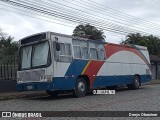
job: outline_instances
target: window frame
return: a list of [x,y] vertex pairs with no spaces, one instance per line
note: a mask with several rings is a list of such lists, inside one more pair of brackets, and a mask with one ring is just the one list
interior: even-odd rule
[[[98,60],[105,61],[106,59],[106,53],[104,47],[100,49],[97,50],[100,51],[98,50],[102,51],[103,50],[104,55],[104,59],[103,60],[98,58]],[[99,55],[98,56],[99,58]]]
[[[93,60],[99,60],[98,57],[97,48],[89,47],[90,51],[90,59]],[[91,49],[95,49],[96,51],[97,59],[95,59],[91,58]]]
[[75,52],[74,47],[80,47],[80,57],[82,57],[81,50],[81,46],[79,45],[73,45],[73,51],[75,60],[76,59],[82,59],[80,58],[75,57]]
[[[106,61],[106,52],[104,46],[104,44],[100,44],[93,42],[89,41],[81,40],[87,42],[87,46],[83,46],[80,44],[76,45],[78,44],[73,44],[73,41],[77,41],[75,40],[80,41],[82,41],[79,39],[72,39],[73,54],[73,58],[75,59],[84,60],[93,60],[102,61]],[[87,47],[88,49],[88,59],[84,59],[82,55],[82,49],[83,47]],[[74,47],[80,47],[81,58],[76,58],[75,56],[75,52]],[[91,49],[90,51],[91,48],[94,49],[96,49],[97,59],[95,59],[91,58]],[[99,56],[98,51],[100,51],[98,50],[103,51],[104,57],[104,59],[103,60],[99,58]],[[89,43],[94,44],[95,47],[89,47],[91,46],[88,44],[91,44]],[[98,47],[96,47],[100,45],[102,45],[102,48]]]
[[[41,68],[45,68],[50,66],[52,62],[50,44],[48,40],[46,39],[32,44],[30,44],[24,45],[19,48],[20,50],[19,51],[19,55],[20,57],[18,62],[19,68],[18,66],[18,71],[28,70]],[[33,67],[32,63],[33,55],[33,49],[35,45],[40,44],[45,42],[47,42],[49,47],[48,51],[47,62],[45,65],[42,65]],[[23,47],[28,47],[26,46],[31,46],[32,47],[31,56],[30,65],[31,63],[30,68],[22,68],[22,51]]]
[[[71,46],[69,47],[70,49],[70,55],[61,55],[59,50],[58,52],[58,60],[55,60],[59,62],[71,63],[73,61],[72,48],[71,43],[66,43],[68,42],[62,43],[64,42],[59,42],[60,46],[62,45],[60,44],[64,44],[64,46],[67,45]],[[62,56],[63,57],[70,57],[71,59],[71,61],[61,61],[60,57]],[[61,50],[61,49],[60,48],[60,50]]]
[[[96,44],[95,47],[90,47],[89,45],[89,51],[90,59],[93,60],[102,61],[106,61],[106,54],[104,46],[104,44],[98,44],[93,42],[89,42],[92,43]],[[91,48],[94,49],[96,49],[97,59],[93,59],[91,58],[91,54],[90,50]],[[103,50],[104,52],[103,51],[104,55],[104,59],[102,60],[103,59],[99,59],[98,51],[100,50]],[[102,45],[104,47],[101,48],[97,47],[98,45]],[[97,46],[96,47],[96,45],[97,45]]]
[[[34,54],[35,50],[35,46],[46,42],[45,40],[45,42],[41,42],[38,44],[36,44],[32,45],[32,49],[31,58],[31,64],[32,68],[36,68],[40,66],[43,66],[48,64],[48,60],[52,58],[48,56],[50,55],[48,54],[47,56],[47,60],[46,64],[43,65],[33,66],[33,59],[35,52]],[[49,44],[49,42],[47,42],[48,46],[48,52],[49,54],[50,49]]]
[[[88,46],[81,46],[83,47],[79,47],[81,48],[81,52],[82,52],[82,48],[87,48],[88,50],[88,58],[86,59],[83,58],[83,55],[82,58],[84,60],[89,60],[90,59],[89,48]],[[80,54],[82,55],[82,53]]]
[[[32,62],[31,64],[32,60],[32,55],[33,45],[26,45],[28,46],[24,46],[21,48],[20,49],[20,54],[19,52],[20,59],[19,63],[20,67],[20,70],[25,70],[32,69]],[[23,50],[24,47],[28,47],[30,46],[31,48],[31,54],[30,63],[30,67],[26,68],[22,68],[22,64]]]
[[[73,42],[74,40],[77,41],[75,40],[80,41],[84,41],[84,40],[77,39],[72,39],[73,53],[74,59],[83,60],[89,60],[90,58],[89,49],[88,45],[88,41],[85,41],[87,44],[87,46],[83,46],[79,44],[80,45],[77,45],[73,44]],[[86,59],[83,58],[82,53],[82,47],[84,47],[88,48],[88,58]],[[81,58],[76,58],[75,56],[75,52],[74,47],[80,47],[80,50]]]

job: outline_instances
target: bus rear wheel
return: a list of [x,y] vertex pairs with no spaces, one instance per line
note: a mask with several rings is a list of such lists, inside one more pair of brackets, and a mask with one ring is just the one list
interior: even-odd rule
[[87,84],[84,78],[81,77],[77,79],[75,86],[74,94],[77,98],[82,97],[84,97],[86,95],[87,89]]
[[135,76],[134,79],[133,84],[128,84],[127,87],[132,90],[136,90],[139,89],[140,85],[140,78],[137,76]]
[[52,91],[46,90],[47,94],[51,96],[51,97],[55,97],[59,94],[58,93],[57,91]]

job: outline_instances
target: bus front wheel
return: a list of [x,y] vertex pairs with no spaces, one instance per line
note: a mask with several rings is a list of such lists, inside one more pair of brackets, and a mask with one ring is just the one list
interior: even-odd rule
[[77,98],[82,97],[84,97],[86,95],[87,89],[87,84],[84,78],[81,77],[77,79],[75,86],[74,94]]

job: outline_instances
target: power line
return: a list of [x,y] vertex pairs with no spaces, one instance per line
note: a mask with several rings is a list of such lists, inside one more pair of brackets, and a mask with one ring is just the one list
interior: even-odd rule
[[[32,17],[33,18],[38,19],[49,22],[61,25],[74,28],[76,26],[73,26],[61,23],[57,22],[55,22],[52,20],[48,20],[38,17],[36,17],[30,14],[34,14],[32,12],[26,11],[25,11],[22,9],[15,8],[9,5],[6,5],[2,3],[0,6],[1,6],[1,10],[3,10],[14,13],[23,15],[24,16]],[[116,33],[114,33],[110,31],[110,33],[105,33],[105,35],[115,36],[117,37],[121,37],[123,36]],[[18,12],[14,12],[13,10],[6,9],[9,8],[11,8],[19,10],[21,12],[16,11]],[[5,5],[7,8],[4,8]]]
[[[25,5],[21,3],[10,1],[6,1],[15,6],[18,6],[26,9],[30,9],[30,10],[38,12],[52,16],[59,17],[59,18],[67,20],[78,23],[88,23],[87,19],[88,20],[83,14],[84,18],[83,19],[76,17],[79,15],[75,16],[75,12],[73,15],[73,13],[69,15],[70,14],[66,14],[68,12],[65,12],[65,14],[63,12],[65,11],[53,11],[53,8],[52,11],[48,9],[45,8],[45,11],[44,8],[42,9],[42,6],[32,5],[26,2],[22,1],[21,2],[29,4],[30,5]],[[111,31],[117,32],[121,34],[126,34],[130,32],[135,32],[135,30],[134,29],[130,29],[126,27],[119,26],[115,24],[112,23],[112,24],[107,21],[102,22],[102,21],[97,21],[90,19],[89,20],[90,22],[96,24],[96,26],[100,27],[99,28]],[[103,27],[104,25],[108,26],[106,25],[108,24],[104,24],[104,22],[108,22],[111,26],[109,27],[113,27],[113,26],[116,28],[112,29],[114,28]],[[101,22],[101,23],[102,24],[95,23],[97,22]],[[34,7],[37,6],[38,8]],[[141,32],[142,34],[142,31],[138,31]],[[5,0],[0,0],[3,1]],[[40,7],[41,7],[41,9],[39,8]],[[69,10],[64,10],[67,11]],[[72,12],[74,11],[69,11]],[[36,4],[38,4],[37,2]],[[145,31],[144,33],[146,33]],[[47,11],[48,10],[50,11]],[[53,13],[54,12],[56,13]]]
[[[54,0],[50,0],[52,1]],[[64,1],[66,0],[62,0]],[[144,29],[144,28],[143,27],[143,29]],[[160,28],[159,27],[159,29],[160,29]],[[151,30],[150,29],[150,31],[151,31]]]
[[[129,29],[128,30],[130,29],[119,26],[123,29],[127,29],[125,30]],[[35,9],[35,8],[32,7],[32,9],[36,10]],[[31,8],[30,5],[29,8]],[[21,4],[21,6],[22,6],[22,5]],[[35,6],[35,5],[34,4],[34,6]],[[26,7],[26,6],[25,5],[25,7]],[[27,7],[28,9],[28,6]],[[44,12],[44,11],[43,10],[43,12]],[[56,10],[56,12],[57,12],[57,11]],[[61,12],[61,14],[62,14],[62,13]],[[106,22],[107,22],[107,21],[106,20]],[[113,25],[113,24],[112,23],[112,25]]]
[[[25,6],[21,4],[17,4],[20,6],[26,8],[31,8],[31,10],[36,10],[34,11],[40,12],[51,15],[57,15],[55,13],[53,14],[54,13],[51,14],[46,11],[39,9],[28,6]],[[56,16],[56,17],[60,17],[64,19],[64,18],[66,16],[61,15],[60,16]],[[14,4],[13,2],[11,3],[12,5],[16,4],[17,5],[14,1]],[[75,21],[75,18],[74,20],[72,19],[73,22],[76,22],[78,21]],[[81,20],[80,22],[78,18],[79,23],[83,23],[82,22]],[[67,18],[65,18],[65,19],[69,19]],[[116,32],[116,31],[117,30],[113,31]],[[109,29],[108,27],[107,29]],[[70,18],[70,20],[71,20],[71,19]],[[85,22],[85,24],[86,24],[86,23]]]
[[[65,24],[58,23],[51,20],[48,20],[33,16],[33,14],[32,16],[33,12],[27,11],[23,9],[16,8],[10,5],[7,5],[2,3],[0,6],[2,6],[1,10],[9,11],[10,12],[17,13],[22,15],[27,16],[38,19],[45,21],[46,21],[58,24],[70,27],[74,28],[73,27],[73,26],[69,26]],[[7,8],[11,8],[19,10],[15,12],[15,11],[7,9]],[[109,35],[113,36],[117,36],[120,34],[116,35],[117,33],[114,32],[114,35],[112,34]],[[38,14],[40,16],[44,16],[42,14]],[[6,6],[6,8],[3,7]],[[19,11],[19,12],[18,13],[18,11]],[[46,16],[45,15],[45,17],[46,17]],[[47,15],[47,17],[48,17],[48,16]],[[75,27],[76,26],[74,26],[74,27]],[[110,32],[111,32],[111,31],[110,30]]]
[[[21,9],[16,8],[12,6],[8,5],[2,3],[1,5],[0,3],[1,9],[2,10],[3,10],[18,14],[19,14],[30,17],[37,19],[39,19],[45,21],[50,22],[61,25],[74,28],[76,25],[74,24],[73,23],[71,27],[71,23],[69,23],[70,25],[64,23],[64,19],[63,22],[63,23],[52,21],[54,20],[50,20],[52,19],[47,16],[48,18],[48,20],[43,18],[42,17],[47,17],[41,14],[38,14],[38,15],[36,18],[33,14],[32,16],[33,12],[28,11]],[[12,10],[7,9],[10,8],[15,9],[20,11],[18,12],[17,10],[16,12]],[[60,21],[60,19],[56,19],[59,21]],[[38,17],[38,16],[42,16],[40,17],[42,18]],[[6,7],[8,8],[3,8]]]
[[[150,24],[155,27],[160,26],[160,24],[153,23],[149,21],[145,20],[142,19],[131,15],[125,13],[120,11],[118,11],[107,6],[96,2],[92,0],[88,0],[88,3],[86,0],[85,3],[92,4],[94,6],[98,7],[99,5],[99,8],[102,8],[109,11],[113,14],[113,13],[117,13],[117,15],[120,15],[122,17],[123,16],[127,18],[128,17],[131,19],[129,20],[134,20],[136,22],[141,21],[143,24],[144,22]],[[80,0],[83,1],[85,0]]]
[[[91,6],[90,4],[86,4],[87,2],[85,1],[85,4],[84,3],[84,2],[82,2],[84,0],[81,0],[81,2],[74,0],[74,2],[78,3],[79,4],[75,4],[72,2],[67,1],[69,0],[65,1],[67,0],[61,0],[64,2],[69,3],[73,5],[79,6],[79,7],[84,8],[91,11],[91,12],[98,13],[103,12],[102,16],[103,15],[104,15],[103,18],[109,20],[111,19],[107,18],[107,16],[113,16],[111,17],[115,18],[119,17],[118,18],[118,20],[123,20],[123,22],[118,22],[120,21],[115,20],[117,21],[113,20],[112,21],[112,22],[116,22],[126,26],[129,26],[130,27],[132,22],[134,24],[132,24],[133,26],[136,22],[137,24],[137,20],[132,19],[134,20],[128,19],[127,18],[129,17],[125,17],[125,18],[122,16],[118,17],[119,16],[119,14],[111,13],[113,14],[105,14],[109,11],[105,9],[100,8],[102,7],[97,7],[93,5]],[[158,28],[157,24],[156,26],[151,25],[153,26],[143,23],[142,24],[141,22],[141,26],[140,26],[136,26],[144,29],[150,28],[155,29],[157,28],[158,31],[160,28],[160,24]],[[122,23],[127,20],[128,20],[129,20],[129,23],[131,24]],[[84,6],[82,6],[81,6],[82,5],[80,4],[85,5]],[[143,27],[142,25],[146,25],[144,26]],[[87,7],[83,7],[85,6],[86,6]]]

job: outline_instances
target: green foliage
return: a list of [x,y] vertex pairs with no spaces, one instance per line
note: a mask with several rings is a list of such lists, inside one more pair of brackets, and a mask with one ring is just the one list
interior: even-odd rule
[[13,42],[13,37],[9,36],[5,36],[1,35],[0,40],[0,63],[13,63],[13,61],[17,61],[18,49],[18,44],[17,42]]
[[126,40],[121,42],[121,44],[134,44],[138,45],[145,46],[147,47],[150,54],[160,56],[160,38],[157,37],[152,35],[146,36],[142,36],[142,35],[138,33],[136,34],[131,34],[127,35]]
[[80,25],[76,26],[76,27],[73,32],[73,36],[75,36],[87,38],[95,40],[100,40],[104,41],[105,37],[104,32],[102,30],[98,30],[95,26],[92,26],[88,24],[84,25]]

